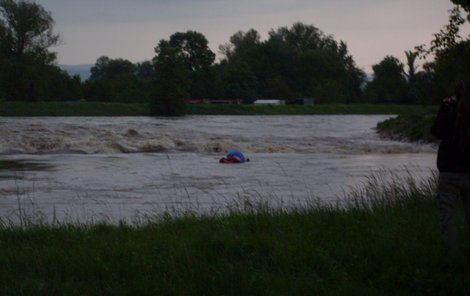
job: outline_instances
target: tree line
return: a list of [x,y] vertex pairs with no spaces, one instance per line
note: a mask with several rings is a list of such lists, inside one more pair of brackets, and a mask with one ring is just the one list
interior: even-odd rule
[[[239,100],[249,104],[258,98],[273,99],[283,99],[292,104],[299,98],[312,97],[318,103],[356,103],[361,102],[415,104],[434,104],[452,89],[457,80],[470,74],[470,40],[459,36],[459,28],[467,19],[463,18],[461,8],[468,14],[470,5],[462,0],[451,0],[458,5],[450,11],[449,22],[440,32],[436,33],[430,45],[420,45],[406,52],[406,65],[394,56],[387,56],[372,67],[373,71],[371,78],[357,66],[344,41],[337,41],[314,26],[298,22],[293,25],[270,30],[267,40],[261,40],[259,32],[254,29],[237,32],[230,37],[228,42],[220,46],[221,59],[216,62],[216,54],[209,48],[207,39],[202,33],[193,31],[179,32],[159,41],[155,48],[155,56],[150,60],[135,64],[125,59],[111,59],[105,56],[98,58],[91,70],[91,76],[83,82],[78,76],[71,76],[56,65],[56,54],[50,51],[50,47],[59,44],[61,38],[53,32],[54,22],[51,13],[35,2],[24,0],[0,0],[0,99],[12,101],[67,101],[76,100],[150,103],[155,114],[176,114],[184,112],[184,99]],[[424,60],[422,67],[418,67],[418,62]]]

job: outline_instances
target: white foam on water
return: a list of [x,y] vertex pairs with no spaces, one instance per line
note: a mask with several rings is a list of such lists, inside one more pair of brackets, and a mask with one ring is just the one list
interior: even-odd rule
[[73,152],[89,154],[162,152],[195,152],[199,153],[222,152],[236,147],[247,152],[260,153],[349,153],[353,154],[374,153],[403,153],[434,152],[436,148],[429,145],[419,145],[394,141],[385,141],[379,138],[374,129],[377,123],[391,116],[345,116],[190,116],[179,119],[141,117],[77,117],[15,118],[0,118],[0,132],[2,139],[0,154],[25,153],[29,154],[60,153],[68,153]]
[[[159,214],[172,209],[202,212],[222,211],[246,198],[265,199],[274,204],[299,206],[315,199],[332,200],[376,171],[385,169],[400,173],[410,168],[417,176],[428,176],[435,166],[436,146],[382,140],[375,132],[376,123],[390,116],[190,116],[178,119],[139,117],[76,117],[0,118],[0,133],[2,137],[0,144],[0,219],[13,219],[22,215],[19,211],[26,210],[25,216],[41,213],[50,221],[51,217],[78,222],[130,220],[134,217]],[[217,163],[227,149],[241,148],[252,161],[239,165],[226,165]],[[7,168],[1,168],[2,161],[11,163]]]

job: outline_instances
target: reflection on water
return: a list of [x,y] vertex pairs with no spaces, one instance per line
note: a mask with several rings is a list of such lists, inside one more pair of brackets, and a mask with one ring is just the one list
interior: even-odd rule
[[39,161],[23,160],[0,160],[0,179],[19,179],[23,177],[18,172],[26,172],[43,171],[43,172],[52,170],[55,168],[50,164]]
[[[0,145],[0,217],[10,219],[18,216],[19,201],[23,202],[22,209],[31,208],[41,212],[48,218],[68,219],[72,221],[86,221],[131,219],[136,216],[154,215],[173,210],[189,210],[201,213],[211,213],[226,210],[228,205],[246,198],[261,198],[282,206],[297,206],[307,203],[313,199],[334,200],[344,192],[364,181],[365,177],[379,170],[390,170],[400,173],[409,170],[418,177],[428,177],[435,165],[435,147],[381,140],[373,129],[378,122],[388,116],[193,116],[175,120],[147,118],[0,118],[0,132],[6,136]],[[226,165],[217,163],[224,150],[241,147],[251,159],[250,163],[239,165]]]
[[53,169],[52,165],[40,162],[31,161],[25,160],[0,160],[0,172],[3,171],[44,171]]

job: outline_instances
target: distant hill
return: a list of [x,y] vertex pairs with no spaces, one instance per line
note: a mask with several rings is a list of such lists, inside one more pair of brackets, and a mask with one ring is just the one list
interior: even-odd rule
[[72,76],[77,75],[81,78],[82,81],[86,80],[91,76],[90,69],[95,65],[91,64],[83,64],[81,65],[59,65],[60,68],[68,73],[68,74]]

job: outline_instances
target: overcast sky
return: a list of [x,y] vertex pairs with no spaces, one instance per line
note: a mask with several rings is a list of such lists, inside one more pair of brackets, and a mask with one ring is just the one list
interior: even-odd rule
[[343,40],[348,44],[349,50],[358,66],[367,72],[371,72],[371,65],[379,63],[386,55],[392,55],[404,61],[404,51],[412,49],[417,45],[424,43],[428,44],[432,38],[432,34],[438,32],[448,21],[448,10],[452,8],[451,0],[77,0],[35,0],[51,13],[56,23],[55,30],[61,35],[62,43],[51,50],[58,52],[58,63],[72,65],[81,64],[94,64],[100,56],[129,59],[133,63],[151,59],[155,55],[154,48],[160,39],[168,39],[171,34],[191,30],[200,32],[205,35],[212,50],[217,54],[219,45],[228,42],[231,35],[240,30],[246,31],[252,28],[256,29],[264,39],[270,30],[285,26],[290,26],[297,21],[316,26],[326,34],[334,36],[335,40]]

